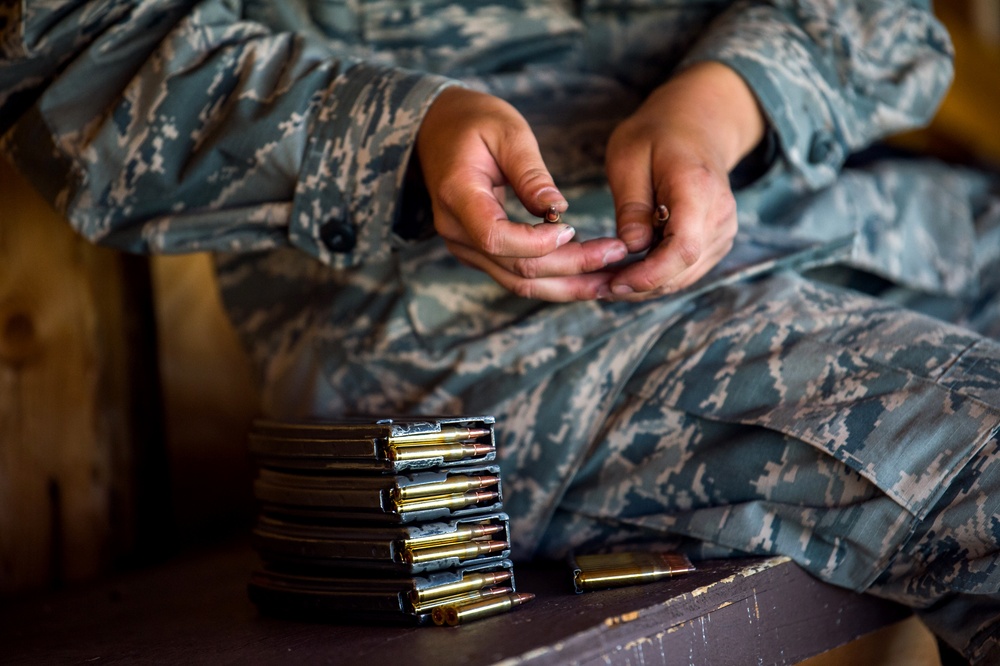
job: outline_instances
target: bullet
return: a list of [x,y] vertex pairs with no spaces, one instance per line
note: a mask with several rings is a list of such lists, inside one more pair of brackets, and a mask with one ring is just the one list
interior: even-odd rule
[[444,508],[451,509],[458,509],[477,504],[494,503],[500,495],[494,491],[477,490],[461,494],[420,498],[395,502],[396,511],[401,513]]
[[559,223],[561,220],[561,215],[554,204],[547,209],[543,217],[544,222],[549,223]]
[[649,248],[654,248],[661,244],[665,237],[665,230],[667,222],[669,218],[669,212],[666,206],[661,204],[656,207],[655,214],[655,221],[653,225],[653,234]]
[[529,593],[509,593],[470,603],[454,605],[446,605],[441,607],[445,621],[449,626],[454,626],[491,616],[507,612],[515,607],[533,599],[536,595]]
[[[441,607],[448,604],[458,604],[476,601],[492,596],[509,593],[513,591],[511,587],[495,587],[469,592],[464,594],[432,600],[419,604],[413,604],[414,612],[421,613]],[[444,613],[432,613],[432,618],[436,624],[444,624]],[[440,615],[440,621],[437,619]]]
[[466,542],[486,537],[504,531],[505,527],[503,524],[484,524],[480,525],[472,525],[446,533],[407,538],[403,543],[405,549],[421,549],[435,547],[448,544]]
[[418,446],[401,448],[389,447],[388,456],[392,461],[409,461],[430,460],[441,458],[445,461],[455,461],[470,458],[482,457],[495,451],[495,447],[491,445],[474,443],[468,444],[467,443],[435,446]]
[[509,543],[505,541],[479,541],[454,544],[431,548],[407,550],[403,554],[403,560],[409,564],[419,564],[437,560],[441,560],[455,557],[461,560],[468,560],[485,555],[502,551],[509,548]]
[[475,489],[498,485],[499,477],[492,475],[456,475],[447,477],[445,481],[430,483],[409,485],[400,487],[393,490],[394,500],[405,500],[420,497],[460,493]]
[[428,588],[410,590],[410,598],[413,603],[423,603],[429,600],[442,598],[461,594],[471,591],[489,587],[508,581],[513,577],[510,570],[505,569],[497,571],[464,575],[460,580]]
[[487,428],[447,428],[439,431],[408,434],[388,437],[388,443],[392,446],[398,447],[411,446],[419,446],[431,444],[448,443],[474,440],[491,434],[491,430]]
[[624,586],[651,582],[695,570],[687,557],[677,553],[649,552],[628,552],[620,553],[579,556],[575,559],[577,569],[574,573],[574,585],[578,593],[589,590]]

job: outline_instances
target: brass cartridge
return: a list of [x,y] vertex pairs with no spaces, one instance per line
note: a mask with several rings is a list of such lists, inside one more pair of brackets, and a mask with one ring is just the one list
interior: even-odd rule
[[483,538],[504,531],[505,527],[503,524],[475,524],[447,533],[408,538],[402,543],[405,549],[422,549],[457,543],[461,543]]
[[394,447],[425,446],[425,445],[471,441],[491,434],[491,430],[487,428],[447,428],[440,431],[408,434],[388,437],[388,443]]
[[693,571],[694,567],[686,556],[678,553],[660,552],[636,552],[584,555],[575,557],[574,586],[578,593],[589,590],[624,586],[651,582],[679,574]]
[[493,475],[455,475],[448,478],[444,481],[433,483],[414,484],[393,489],[393,498],[399,500],[405,500],[420,497],[461,493],[472,490],[497,485],[500,477]]
[[461,604],[441,606],[441,614],[448,625],[453,626],[467,623],[476,620],[507,612],[515,607],[533,599],[535,595],[530,593],[510,593],[491,597],[478,601]]
[[[492,596],[503,594],[507,594],[513,591],[511,587],[494,587],[477,590],[459,595],[432,600],[422,603],[413,604],[414,612],[421,613],[433,610],[449,604],[456,604],[467,603],[480,600]],[[442,621],[438,623],[432,611],[432,617],[436,623],[441,624],[444,618],[443,613],[440,613]]]
[[402,556],[404,561],[409,564],[418,564],[455,557],[461,560],[468,560],[488,554],[499,552],[509,548],[509,543],[505,541],[476,541],[472,542],[461,543],[432,548],[405,550]]
[[484,456],[495,451],[495,447],[489,444],[467,443],[447,444],[397,447],[391,444],[388,450],[389,459],[396,462],[441,459],[448,462]]
[[499,496],[497,492],[491,491],[476,490],[462,494],[420,498],[412,500],[394,502],[397,511],[401,513],[444,508],[449,509],[458,509],[477,504],[495,502]]
[[512,576],[510,570],[505,569],[499,571],[482,573],[468,574],[457,581],[423,589],[415,589],[410,591],[410,598],[413,603],[423,603],[429,600],[457,595],[467,592],[497,585],[510,580]]

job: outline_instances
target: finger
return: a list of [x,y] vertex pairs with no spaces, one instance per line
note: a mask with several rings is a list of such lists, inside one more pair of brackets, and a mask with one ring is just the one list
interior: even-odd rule
[[614,273],[607,272],[595,272],[569,276],[529,279],[523,278],[505,269],[481,254],[461,245],[449,245],[449,250],[463,263],[483,271],[504,288],[521,297],[556,302],[594,300],[609,294],[608,283]]
[[670,211],[670,217],[664,230],[662,242],[650,251],[644,259],[622,270],[611,283],[612,293],[619,295],[663,289],[670,291],[676,290],[699,264],[708,259],[715,238],[708,239],[708,204],[698,197],[668,198],[667,206]]
[[[516,258],[490,255],[489,260],[510,272],[523,278],[531,278],[573,275],[595,271],[622,260],[627,256],[627,251],[623,243],[615,238],[597,238],[579,242],[570,242],[541,257]],[[482,254],[462,225],[453,220],[446,233],[439,234],[449,242],[455,245],[464,247],[476,253]]]
[[506,258],[496,258],[494,262],[519,277],[531,279],[546,277],[569,276],[592,272],[602,269],[625,258],[627,254],[626,246],[617,238],[598,238],[580,242],[571,242],[542,257],[510,259]]
[[487,142],[496,159],[496,162],[515,194],[529,212],[536,217],[544,217],[551,208],[558,213],[564,213],[569,205],[556,186],[552,177],[544,163],[535,137],[526,124],[522,130],[513,134],[502,135],[494,142]]
[[483,253],[496,257],[537,257],[546,255],[569,242],[575,236],[575,229],[565,223],[532,225],[509,220],[495,194],[487,176],[482,173],[466,172],[456,178],[464,183],[464,187],[443,187],[439,203],[439,209],[435,211],[435,225],[439,234],[447,240],[469,246]]
[[668,280],[665,284],[655,289],[647,291],[632,291],[620,289],[612,293],[608,300],[634,302],[640,302],[677,292],[693,285],[713,268],[732,248],[732,241],[720,238],[707,252],[703,253],[701,260],[672,280]]
[[[622,242],[615,238],[596,238],[581,242],[570,242],[543,256],[516,258],[490,255],[490,260],[515,275],[526,278],[566,276],[596,271],[627,257],[627,250]],[[479,252],[476,244],[468,234],[462,225],[454,221],[448,233],[441,235],[451,242],[468,248],[475,252]]]
[[650,165],[648,151],[640,148],[626,151],[609,157],[607,167],[608,179],[614,202],[618,237],[624,242],[630,252],[639,252],[648,249],[653,236],[652,222],[653,218],[654,194],[650,176]]

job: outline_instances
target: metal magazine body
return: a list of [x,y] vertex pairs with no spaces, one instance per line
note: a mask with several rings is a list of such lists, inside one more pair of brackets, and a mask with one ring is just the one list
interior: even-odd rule
[[351,574],[345,571],[335,572],[298,567],[266,566],[252,573],[248,586],[249,596],[263,611],[274,614],[338,620],[415,623],[429,623],[431,610],[439,605],[473,600],[494,590],[516,591],[512,564],[508,559],[499,561],[418,575],[392,575],[381,572],[373,575],[360,570]]
[[335,470],[379,474],[487,463],[495,460],[494,418],[489,416],[471,417],[437,417],[377,419],[355,419],[333,422],[284,422],[260,420],[254,422],[249,436],[250,452],[261,466],[292,470]]
[[500,511],[442,521],[435,521],[410,525],[382,525],[305,522],[261,514],[253,531],[253,545],[265,562],[328,568],[365,568],[412,573],[421,573],[503,560],[510,556],[510,538],[508,516]]
[[277,515],[400,523],[438,520],[500,510],[502,506],[502,493],[499,468],[495,466],[466,466],[435,470],[428,470],[403,474],[365,475],[344,473],[288,471],[260,468],[254,483],[254,492],[263,512]]

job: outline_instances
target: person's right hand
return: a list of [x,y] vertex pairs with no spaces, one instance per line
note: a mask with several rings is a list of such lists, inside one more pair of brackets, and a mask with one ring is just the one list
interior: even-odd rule
[[599,238],[581,242],[573,240],[575,229],[562,223],[525,224],[508,220],[503,207],[504,186],[509,184],[528,212],[541,218],[551,205],[563,213],[568,206],[544,164],[536,140],[524,118],[510,104],[494,96],[456,87],[444,90],[428,110],[418,134],[416,150],[433,206],[434,226],[452,253],[462,262],[486,272],[501,285],[519,296],[554,301],[588,300],[609,295],[608,284],[614,273],[600,269],[626,257],[625,243],[618,238]]

